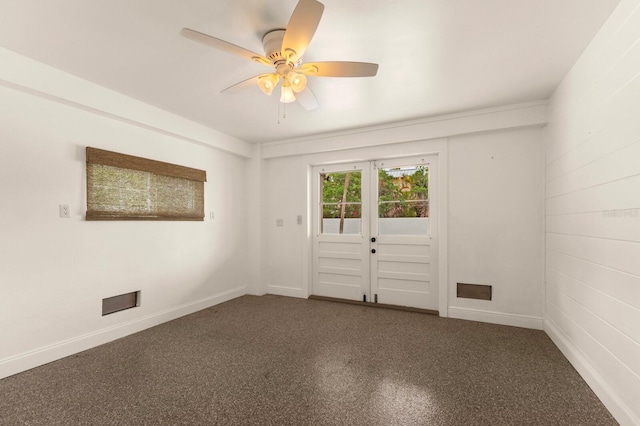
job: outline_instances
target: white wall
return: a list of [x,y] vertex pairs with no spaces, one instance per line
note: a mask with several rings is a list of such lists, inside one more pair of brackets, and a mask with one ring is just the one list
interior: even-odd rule
[[[438,153],[441,191],[440,202],[444,209],[440,216],[441,258],[440,278],[444,279],[440,308],[441,315],[536,328],[542,328],[543,250],[542,137],[540,111],[546,111],[544,103],[489,111],[480,111],[389,128],[376,128],[294,142],[267,144],[262,148],[265,156],[263,194],[265,251],[263,257],[268,293],[305,297],[311,292],[309,275],[311,248],[308,222],[310,216],[308,175],[310,165],[339,162],[368,160],[433,153]],[[455,294],[455,281],[494,285],[494,300],[490,302],[456,299]],[[422,139],[423,135],[444,134],[451,137]],[[305,218],[304,225],[297,225],[295,219],[299,213]],[[276,219],[283,219],[283,227],[276,226]]]
[[[542,329],[543,277],[543,214],[542,129],[537,127],[454,137],[449,140],[449,227],[450,231],[449,258],[449,316]],[[456,298],[456,285],[458,283],[487,284],[492,286],[492,301]]]
[[546,280],[545,329],[621,424],[640,424],[640,276],[640,3],[636,0],[623,0],[555,92],[550,102],[546,154]]
[[[56,359],[243,294],[249,284],[244,256],[249,238],[245,229],[248,213],[243,191],[248,160],[243,154],[250,151],[244,142],[216,134],[195,124],[6,51],[2,51],[3,66],[0,72],[0,193],[3,207],[0,213],[0,378]],[[207,220],[200,222],[85,221],[86,195],[84,150],[87,145],[206,170],[205,205]],[[101,317],[102,298],[141,290],[141,307]],[[71,219],[58,218],[58,204],[70,204]],[[214,211],[215,219],[210,219],[209,211]],[[236,153],[222,151],[225,146]]]
[[[264,162],[264,179],[262,183],[263,201],[263,234],[265,238],[265,252],[263,253],[265,290],[269,293],[295,297],[308,297],[304,284],[306,255],[305,250],[308,223],[307,214],[306,195],[307,181],[307,168],[304,161],[300,158],[277,158]],[[302,215],[304,219],[302,225],[297,225],[297,215]],[[278,219],[282,219],[283,226],[276,226]]]
[[262,254],[264,250],[265,239],[263,235],[264,224],[261,184],[263,180],[263,162],[261,156],[261,144],[254,144],[252,147],[252,157],[247,160],[246,167],[244,172],[245,182],[245,210],[247,238],[249,242],[247,249],[243,256],[243,266],[248,276],[247,283],[248,281],[247,293],[255,295],[264,295],[266,292],[266,284],[263,278],[263,273]]

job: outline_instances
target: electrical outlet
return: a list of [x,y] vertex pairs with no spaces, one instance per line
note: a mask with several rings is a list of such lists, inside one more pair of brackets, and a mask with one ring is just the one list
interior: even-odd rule
[[215,218],[214,213],[213,211],[210,211],[210,219],[214,220],[213,219]]
[[302,224],[302,215],[298,215],[297,218],[297,224],[300,225]]
[[59,214],[60,218],[70,218],[70,209],[69,205],[63,204],[65,205],[59,205]]
[[276,226],[281,227],[283,226],[283,219],[277,219],[276,224]]

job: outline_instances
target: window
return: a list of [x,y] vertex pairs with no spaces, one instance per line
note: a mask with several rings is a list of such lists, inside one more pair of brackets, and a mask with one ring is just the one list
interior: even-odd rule
[[342,172],[324,173],[320,174],[321,190],[321,208],[322,212],[321,233],[326,234],[361,234],[361,213],[362,209],[361,184],[361,171],[352,171],[350,172]]
[[204,184],[207,172],[186,167],[108,151],[87,147],[86,151],[87,161],[87,220],[204,220]]
[[427,235],[429,223],[429,198],[428,194],[429,172],[428,167],[422,165],[390,168],[379,168],[378,173],[378,215],[379,235]]

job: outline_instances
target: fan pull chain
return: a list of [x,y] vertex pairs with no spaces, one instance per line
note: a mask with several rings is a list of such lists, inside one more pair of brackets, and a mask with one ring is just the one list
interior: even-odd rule
[[[286,103],[282,103],[283,105],[283,111],[282,118],[285,119],[286,119]],[[280,124],[280,105],[281,103],[278,99],[278,118],[277,123]]]

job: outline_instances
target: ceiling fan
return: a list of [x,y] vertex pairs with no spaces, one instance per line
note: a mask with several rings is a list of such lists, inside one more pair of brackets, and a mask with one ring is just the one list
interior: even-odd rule
[[324,8],[323,4],[315,0],[299,0],[289,20],[286,29],[276,29],[265,34],[263,38],[264,56],[212,36],[187,28],[181,29],[181,35],[192,40],[270,67],[274,67],[275,71],[253,77],[226,88],[222,92],[233,92],[257,85],[266,95],[270,95],[282,80],[280,102],[287,103],[297,100],[304,109],[311,110],[318,106],[315,96],[306,85],[308,76],[327,77],[368,77],[377,75],[378,64],[358,62],[344,62],[338,61],[302,63],[301,59],[318,27]]

